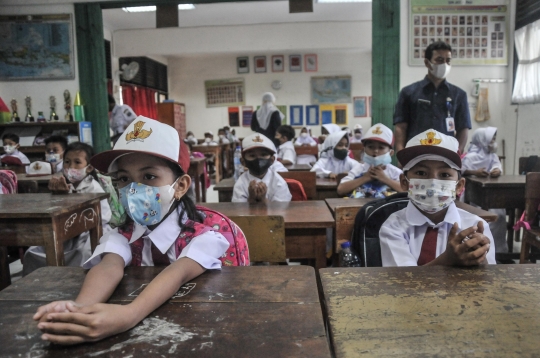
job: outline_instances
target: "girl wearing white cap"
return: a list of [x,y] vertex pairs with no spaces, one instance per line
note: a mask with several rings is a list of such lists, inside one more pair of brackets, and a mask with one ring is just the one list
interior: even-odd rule
[[358,162],[348,156],[348,150],[349,144],[348,133],[345,131],[338,131],[328,136],[323,143],[323,152],[325,155],[320,158],[310,170],[316,172],[318,177],[327,177],[333,179],[335,179],[338,174],[343,173],[348,173],[352,168]]
[[[189,167],[189,155],[175,128],[139,115],[127,128],[111,150],[97,154],[91,159],[91,164],[99,170],[116,173],[121,202],[132,221],[128,222],[116,232],[112,232],[103,236],[93,254],[83,267],[90,268],[76,301],[57,301],[40,307],[34,316],[34,320],[41,320],[37,327],[44,333],[42,339],[59,344],[73,344],[102,339],[130,329],[170,298],[186,282],[198,276],[208,269],[220,269],[222,263],[220,259],[229,248],[229,242],[222,234],[203,224],[204,218],[186,194],[192,179],[186,174]],[[168,265],[131,303],[124,305],[105,304],[124,276],[124,267],[129,265],[140,266]]]
[[[294,146],[298,147],[301,146],[316,146],[317,143],[309,134],[307,127],[303,127],[299,136],[294,143]],[[307,154],[297,155],[297,164],[306,164],[310,165],[316,162],[316,156]]]
[[284,118],[284,114],[279,111],[275,104],[276,98],[272,93],[268,92],[263,94],[261,107],[252,114],[251,129],[254,131],[262,134],[268,138],[271,138],[275,145],[280,145],[274,141],[277,128],[282,124],[282,119]]
[[[467,153],[463,159],[462,170],[464,176],[474,175],[480,177],[499,177],[502,173],[502,166],[496,153],[497,149],[496,135],[498,131],[496,127],[478,128],[474,133]],[[508,252],[508,248],[506,240],[506,209],[489,209],[489,211],[498,215],[497,220],[488,224],[495,240],[496,253],[504,253]],[[460,198],[464,198],[463,194]]]

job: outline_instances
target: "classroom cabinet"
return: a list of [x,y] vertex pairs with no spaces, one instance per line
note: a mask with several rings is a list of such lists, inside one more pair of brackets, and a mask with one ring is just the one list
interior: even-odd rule
[[166,102],[162,103],[157,103],[157,120],[161,122],[169,125],[175,128],[179,133],[181,138],[186,138],[186,127],[185,106],[184,104],[175,102]]

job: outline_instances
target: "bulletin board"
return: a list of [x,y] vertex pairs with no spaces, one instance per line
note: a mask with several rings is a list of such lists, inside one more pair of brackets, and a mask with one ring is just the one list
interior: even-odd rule
[[239,78],[235,79],[213,80],[205,81],[206,103],[206,107],[219,107],[240,106],[245,104],[245,86],[243,78]]
[[453,0],[409,0],[409,65],[424,66],[424,52],[427,46],[436,41],[444,41],[450,44],[452,48],[452,65],[508,65],[508,44],[510,13],[510,0],[469,0],[465,1]]

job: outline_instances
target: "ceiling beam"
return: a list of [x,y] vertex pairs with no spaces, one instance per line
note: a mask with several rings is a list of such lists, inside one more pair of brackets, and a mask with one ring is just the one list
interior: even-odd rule
[[289,13],[300,13],[313,12],[313,0],[289,0]]
[[160,5],[157,5],[156,10],[156,28],[178,27],[179,23],[178,6],[177,4],[164,4]]

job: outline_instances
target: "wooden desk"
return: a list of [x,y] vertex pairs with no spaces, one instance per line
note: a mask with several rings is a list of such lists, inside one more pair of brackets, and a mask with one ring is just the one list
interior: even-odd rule
[[[208,271],[180,289],[179,293],[131,330],[95,343],[67,347],[55,346],[40,340],[41,333],[32,319],[37,307],[56,299],[75,299],[86,273],[80,268],[64,267],[48,267],[37,270],[0,293],[0,314],[3,333],[0,337],[2,355],[11,357],[28,356],[67,357],[174,357],[330,357],[317,288],[315,271],[309,266],[260,266],[256,267],[223,267],[222,271]],[[149,283],[162,269],[158,267],[127,267],[122,281],[108,302],[122,304],[132,301],[141,285]]]
[[317,196],[317,200],[324,200],[328,198],[338,198],[339,196],[337,193],[337,180],[328,178],[317,178],[316,182]]
[[[109,193],[94,193],[90,194],[71,194],[63,195],[41,194],[0,195],[0,246],[4,249],[0,251],[0,256],[6,257],[5,246],[45,246],[47,266],[64,266],[64,260],[63,243],[68,240],[86,231],[90,231],[91,249],[94,250],[102,233],[100,201],[108,197]],[[0,267],[0,289],[10,284],[9,268],[6,260],[0,260],[6,262],[5,267]]]
[[206,158],[190,158],[190,167],[187,174],[194,178],[195,183],[195,187],[196,201],[201,202],[202,197],[202,202],[206,202],[206,182],[205,178],[204,171],[206,164]]
[[33,177],[33,176],[28,177],[26,173],[19,173],[21,174],[17,174],[17,178],[18,182],[26,182],[33,181],[37,182],[38,186],[38,192],[41,193],[49,193],[48,184],[50,180],[52,177],[52,175],[38,176]]
[[234,184],[235,184],[234,178],[227,178],[222,180],[214,186],[214,191],[218,191],[218,201],[221,202],[231,202],[232,200]]
[[225,178],[232,177],[234,172],[233,153],[234,151],[230,143],[226,143],[228,144],[220,144],[220,145],[222,149],[222,178]]
[[315,259],[315,268],[326,267],[326,228],[334,228],[334,220],[324,201],[297,201],[295,202],[271,202],[266,205],[250,205],[246,203],[206,203],[204,206],[222,213],[227,216],[264,215],[275,215],[284,217],[285,227],[285,233],[286,257],[292,259]]
[[479,205],[482,209],[487,210],[493,208],[502,208],[507,210],[509,217],[508,233],[507,240],[509,249],[509,253],[513,253],[513,248],[514,232],[513,228],[516,218],[516,209],[518,218],[525,206],[525,183],[526,177],[519,175],[508,175],[495,178],[490,178],[466,177],[465,202]]
[[536,265],[489,265],[475,268],[453,268],[438,266],[387,268],[330,268],[319,270],[328,314],[329,332],[335,357],[467,357],[525,357],[538,355],[538,333],[540,329],[540,312],[538,305],[540,298],[540,267]]
[[361,162],[363,158],[364,146],[362,143],[350,143],[349,149],[352,153],[353,151],[354,159],[357,160],[359,162]]
[[290,171],[309,171],[311,170],[311,166],[307,164],[292,164],[290,165],[283,165]]
[[215,184],[219,183],[222,177],[223,172],[222,171],[222,145],[207,146],[201,145],[195,145],[191,148],[193,152],[200,152],[206,155],[207,154],[214,156],[215,172]]

